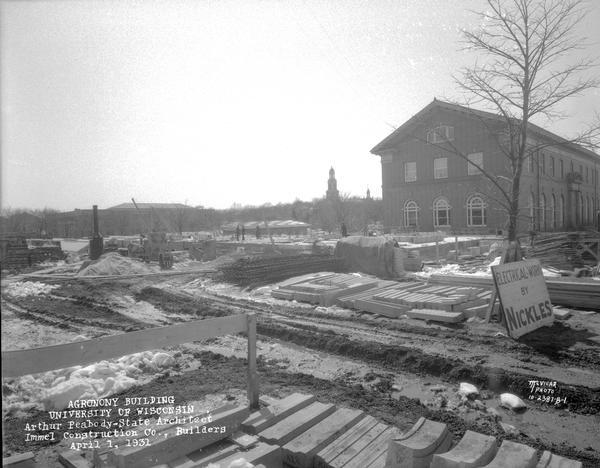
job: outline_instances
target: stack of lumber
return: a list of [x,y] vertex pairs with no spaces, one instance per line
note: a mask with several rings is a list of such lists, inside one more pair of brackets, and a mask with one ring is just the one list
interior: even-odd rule
[[226,265],[221,269],[220,280],[242,286],[254,286],[272,283],[303,274],[325,271],[342,271],[341,260],[328,255],[291,255],[279,257],[252,257],[240,259],[230,265]]
[[[550,299],[553,304],[571,307],[579,307],[600,310],[600,280],[581,278],[575,278],[566,277],[562,278],[546,278],[545,281],[549,293]],[[493,281],[491,277],[460,275],[455,274],[451,276],[447,275],[432,275],[429,279],[429,284],[434,284],[461,287],[471,287],[484,288],[490,290],[493,288]]]
[[51,246],[29,247],[25,238],[17,236],[11,236],[0,239],[0,262],[3,269],[15,269],[22,268],[49,260],[59,260],[64,258],[64,252],[57,246]]
[[540,235],[535,238],[533,247],[525,248],[527,257],[539,259],[542,264],[561,269],[572,269],[581,265],[582,262],[586,264],[596,265],[600,259],[600,233],[592,231],[578,232],[549,233]]
[[444,322],[457,322],[462,320],[466,317],[483,314],[491,297],[491,292],[483,288],[431,285],[416,281],[401,283],[397,282],[392,285],[383,285],[376,289],[371,289],[353,296],[342,297],[337,301],[341,305],[363,311],[395,318],[405,314],[412,318]]
[[[233,461],[243,458],[252,466],[274,468],[290,467],[295,468],[376,468],[408,466],[437,468],[467,466],[551,467],[582,468],[580,462],[563,458],[545,450],[539,459],[536,449],[505,440],[499,448],[495,438],[470,431],[452,448],[453,435],[446,424],[421,418],[404,434],[398,428],[381,423],[359,410],[339,408],[334,405],[317,402],[314,396],[296,393],[279,400],[269,399],[269,405],[251,413],[246,408],[227,408],[215,415],[214,421],[208,425],[227,428],[223,433],[181,434],[166,438],[160,432],[150,446],[95,450],[92,457],[84,458],[85,452],[68,450],[59,455],[63,466],[71,468],[125,467],[164,468],[202,468],[211,464],[220,468],[228,468]],[[11,462],[31,459],[30,453],[4,460],[3,466],[19,467]],[[176,433],[179,426],[169,428]]]
[[329,306],[333,305],[339,297],[358,293],[378,286],[381,281],[375,278],[349,274],[339,274],[332,273],[324,274],[308,275],[297,279],[297,281],[289,282],[281,285],[271,293],[273,297],[281,299],[293,300]]

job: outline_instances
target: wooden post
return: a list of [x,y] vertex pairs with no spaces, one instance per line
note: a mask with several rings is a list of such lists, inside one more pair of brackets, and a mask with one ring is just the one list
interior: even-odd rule
[[256,357],[256,314],[247,314],[248,326],[247,330],[248,342],[248,397],[250,409],[259,409],[259,394],[258,381]]
[[459,255],[459,247],[458,238],[459,237],[455,236],[455,244],[456,260],[458,263]]
[[435,246],[435,251],[436,259],[435,257],[436,263],[439,263],[439,243],[436,239]]

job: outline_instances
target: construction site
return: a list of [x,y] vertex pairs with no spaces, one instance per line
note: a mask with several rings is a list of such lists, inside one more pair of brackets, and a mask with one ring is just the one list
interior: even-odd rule
[[14,467],[296,467],[588,467],[600,466],[600,319],[599,234],[593,231],[549,234],[521,243],[523,258],[540,262],[550,301],[553,321],[516,339],[512,337],[496,295],[490,267],[500,264],[507,245],[501,236],[445,236],[441,233],[317,238],[313,235],[274,235],[240,240],[227,236],[184,243],[156,233],[144,235],[138,248],[117,247],[99,234],[97,214],[94,209],[94,234],[88,241],[66,241],[60,258],[43,258],[39,264],[6,249],[2,275],[2,333],[4,466]]
[[356,1],[53,1],[0,1],[1,58],[0,75],[0,274],[3,468],[600,468],[600,74],[600,2],[583,0]]

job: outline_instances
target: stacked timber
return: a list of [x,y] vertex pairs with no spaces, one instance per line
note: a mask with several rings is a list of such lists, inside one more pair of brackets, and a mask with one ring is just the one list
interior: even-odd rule
[[[593,279],[565,277],[563,278],[546,278],[545,280],[551,302],[556,305],[561,305],[569,307],[579,307],[600,310],[600,280]],[[459,287],[471,287],[484,288],[490,290],[493,288],[493,281],[491,277],[487,277],[466,275],[459,275],[455,274],[451,276],[447,275],[432,275],[429,279],[429,284],[435,284]]]
[[600,233],[593,231],[588,231],[584,232],[545,233],[534,238],[534,245],[525,249],[528,258],[536,258],[544,265],[550,266],[561,269],[567,269],[571,270],[575,267],[580,267],[584,264],[596,265],[600,259]]
[[393,318],[397,318],[403,315],[413,318],[443,322],[458,322],[470,317],[483,314],[491,297],[491,292],[483,288],[430,285],[421,282],[413,281],[407,282],[382,283],[376,288],[367,290],[353,295],[340,297],[337,302],[342,306]]
[[219,277],[221,281],[235,284],[239,286],[257,286],[277,282],[300,275],[322,271],[331,271],[338,272],[342,271],[342,264],[341,260],[328,255],[292,255],[277,257],[250,257],[240,259],[230,265],[225,266],[221,269]]
[[29,246],[26,239],[21,236],[8,236],[0,239],[0,261],[2,269],[8,270],[23,268],[30,266],[49,260],[59,260],[65,257],[63,252],[59,246],[37,246],[33,247]]
[[324,306],[330,306],[334,304],[339,297],[358,293],[378,286],[381,281],[375,278],[349,274],[332,274],[317,274],[310,276],[304,276],[298,279],[294,282],[287,282],[271,292],[273,297],[281,299],[294,300],[302,302],[307,302]]

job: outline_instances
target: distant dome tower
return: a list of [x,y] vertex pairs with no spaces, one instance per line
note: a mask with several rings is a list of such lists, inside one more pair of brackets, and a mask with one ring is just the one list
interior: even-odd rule
[[326,198],[329,200],[339,200],[339,192],[337,188],[337,182],[335,176],[335,172],[332,166],[329,171],[328,188],[326,194]]

